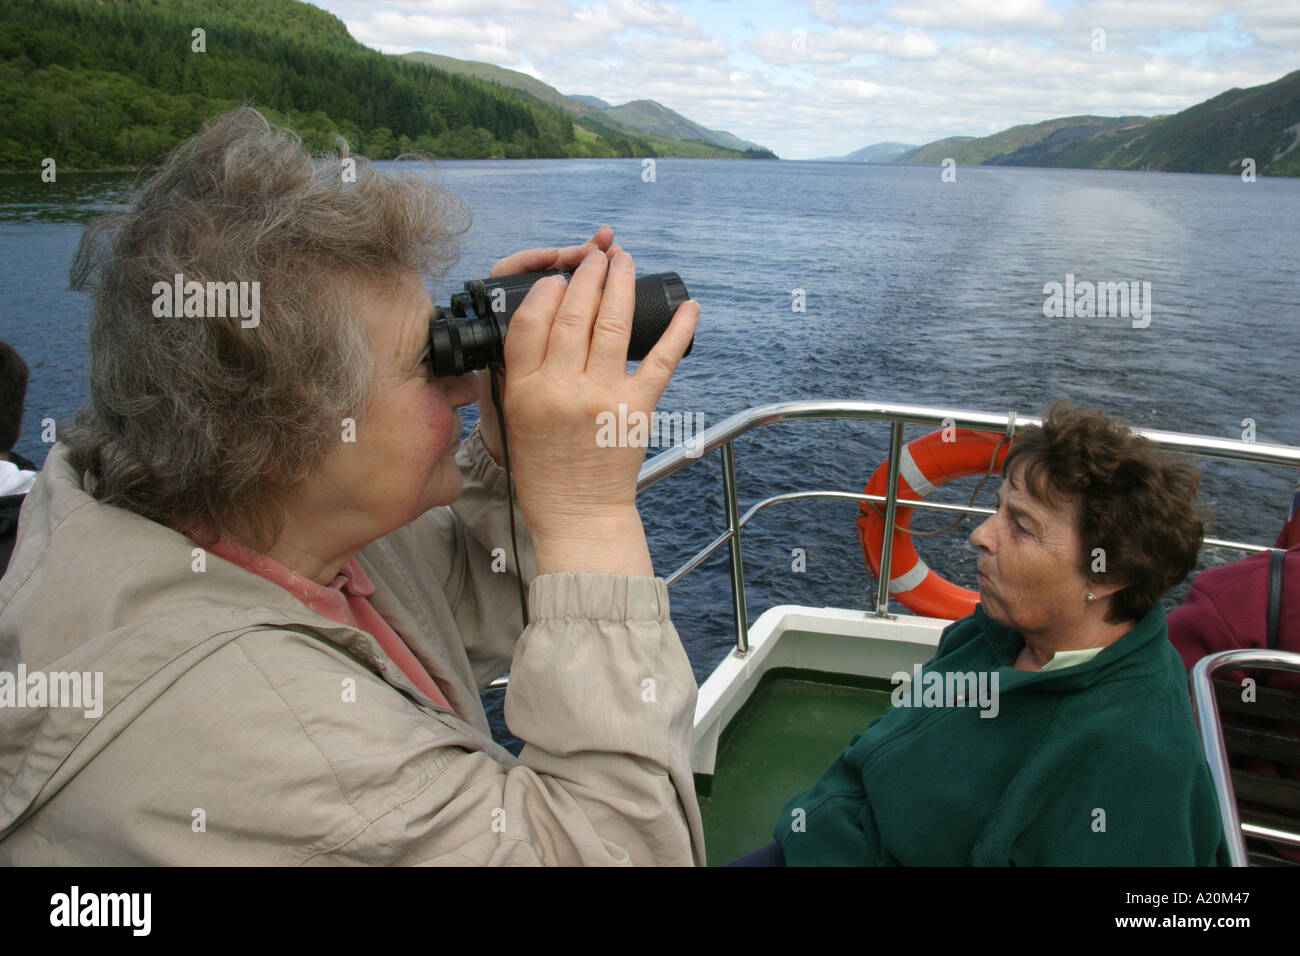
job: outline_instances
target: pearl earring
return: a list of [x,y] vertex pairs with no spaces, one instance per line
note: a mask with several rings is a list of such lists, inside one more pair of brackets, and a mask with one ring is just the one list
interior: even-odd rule
[[1096,595],[1089,591],[1086,595],[1086,599],[1089,603],[1096,601]]

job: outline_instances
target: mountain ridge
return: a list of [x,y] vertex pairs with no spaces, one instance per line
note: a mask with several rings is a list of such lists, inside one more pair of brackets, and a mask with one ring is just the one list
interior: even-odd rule
[[481,61],[463,60],[439,54],[417,51],[400,55],[404,59],[446,71],[471,76],[524,92],[568,113],[583,122],[596,122],[635,133],[684,142],[699,141],[739,153],[772,153],[764,147],[739,138],[729,132],[707,128],[653,100],[641,99],[615,106],[597,97],[585,95],[567,95],[530,75]]
[[920,148],[916,145],[893,142],[881,142],[872,144],[842,156],[830,157],[822,157],[813,161],[828,162],[858,162],[872,164],[885,164],[897,162],[902,156],[909,154]]
[[898,155],[896,143],[876,143],[840,157],[828,157],[825,161],[872,162],[937,165],[950,158],[960,165],[997,165],[1219,173],[1242,173],[1245,159],[1253,160],[1256,173],[1270,175],[1300,176],[1300,73],[1299,69],[1269,83],[1245,89],[1232,88],[1177,113],[1167,115],[1110,117],[1077,115],[1012,126],[984,137],[956,136],[940,138]]
[[[0,101],[5,103],[5,123],[0,129],[0,170],[34,170],[53,159],[59,170],[143,168],[192,135],[203,122],[245,103],[258,108],[269,121],[292,128],[311,152],[334,151],[342,137],[353,152],[379,160],[415,153],[443,159],[530,158],[630,158],[660,156],[747,158],[749,154],[701,140],[677,140],[640,133],[606,118],[592,105],[579,125],[568,111],[519,90],[381,53],[358,42],[336,16],[300,0],[225,0],[220,6],[199,0],[114,0],[112,4],[72,0],[6,0],[0,25]],[[194,22],[203,22],[205,31],[193,40],[189,40]]]
[[897,161],[910,164],[937,164],[950,157],[959,164],[1057,167],[1212,173],[1242,173],[1249,158],[1258,174],[1300,176],[1300,73],[1299,69],[1269,83],[1245,89],[1233,88],[1171,115],[1119,117],[1073,116],[1014,126],[984,137],[951,137],[930,142]]

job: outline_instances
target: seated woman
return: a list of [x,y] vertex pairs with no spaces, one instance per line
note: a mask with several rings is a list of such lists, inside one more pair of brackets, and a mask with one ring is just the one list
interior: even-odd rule
[[[0,864],[694,864],[704,859],[689,757],[696,682],[670,618],[665,584],[654,576],[633,495],[644,448],[599,448],[596,413],[621,404],[649,413],[693,334],[698,307],[684,304],[653,353],[629,376],[625,360],[634,296],[634,265],[603,228],[583,247],[521,252],[498,263],[494,274],[576,266],[572,279],[538,281],[511,321],[502,394],[521,517],[516,568],[495,409],[479,377],[433,378],[428,359],[431,300],[420,271],[449,264],[465,215],[459,199],[422,179],[383,176],[361,158],[345,182],[339,157],[314,162],[295,140],[247,108],[222,118],[176,150],[130,203],[89,230],[74,272],[95,287],[90,329],[90,400],[53,450],[23,509],[18,545],[0,588],[0,669],[26,671],[27,706],[0,708]],[[160,307],[155,284],[242,283],[256,315]],[[492,741],[478,692],[509,668],[506,719],[526,744],[518,761]],[[462,447],[457,407],[477,401],[482,417]],[[81,677],[82,700],[54,693],[56,675]],[[521,613],[519,571],[529,584],[527,628]]]
[[1026,428],[1005,459],[997,512],[970,535],[979,557],[980,604],[972,615],[949,625],[923,674],[945,674],[943,686],[991,688],[993,701],[895,693],[895,706],[853,740],[811,789],[789,800],[773,830],[779,846],[766,850],[767,861],[799,865],[1213,864],[1223,840],[1210,778],[1194,729],[1185,675],[1167,636],[1160,597],[1194,567],[1203,528],[1194,498],[1200,476],[1190,465],[1176,463],[1101,414],[1054,402],[1042,426]]

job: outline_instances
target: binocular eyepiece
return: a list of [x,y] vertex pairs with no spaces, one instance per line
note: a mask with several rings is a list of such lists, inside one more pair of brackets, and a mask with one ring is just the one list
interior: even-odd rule
[[[435,308],[429,331],[431,369],[436,376],[457,376],[498,363],[504,365],[504,342],[509,321],[535,282],[547,276],[569,274],[560,268],[514,275],[466,281],[463,292],[452,294],[450,309]],[[690,298],[685,286],[678,274],[669,272],[645,276],[635,281],[635,307],[627,356],[629,361],[639,361],[649,353],[667,328],[678,307]],[[694,339],[683,354],[690,355]]]

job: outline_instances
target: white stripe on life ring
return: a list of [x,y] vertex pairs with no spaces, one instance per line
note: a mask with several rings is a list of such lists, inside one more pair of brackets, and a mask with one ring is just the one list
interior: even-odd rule
[[934,490],[935,486],[930,482],[915,463],[909,451],[905,445],[900,456],[900,464],[899,473],[920,497],[924,497]]
[[891,594],[909,591],[920,585],[931,571],[923,560],[918,559],[917,563],[908,571],[892,578],[889,585],[889,590]]

